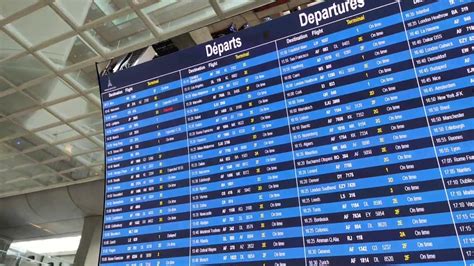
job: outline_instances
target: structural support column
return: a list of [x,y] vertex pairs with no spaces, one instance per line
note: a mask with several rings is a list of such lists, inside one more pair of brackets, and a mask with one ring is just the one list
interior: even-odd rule
[[102,229],[102,216],[91,216],[84,218],[84,222],[81,239],[74,261],[74,265],[97,265],[98,263],[100,251],[100,245]]

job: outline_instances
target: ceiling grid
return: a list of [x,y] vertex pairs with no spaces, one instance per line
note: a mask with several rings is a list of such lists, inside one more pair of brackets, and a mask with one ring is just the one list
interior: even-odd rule
[[178,35],[253,9],[273,1],[244,0],[240,1],[226,0],[40,0],[2,0],[0,4],[0,198],[57,187],[103,179],[103,136],[98,85],[96,79],[95,64]]

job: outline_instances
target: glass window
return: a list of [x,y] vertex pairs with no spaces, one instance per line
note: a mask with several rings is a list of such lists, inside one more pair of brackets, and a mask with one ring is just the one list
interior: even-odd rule
[[48,107],[48,109],[58,116],[64,119],[70,119],[75,117],[82,116],[95,112],[100,109],[94,104],[82,97],[76,97],[78,98],[71,99]]
[[37,0],[7,0],[5,1],[0,1],[0,17],[6,18],[21,10],[26,8],[31,5],[37,2]]
[[36,85],[30,87],[24,90],[30,96],[42,103],[45,103],[63,98],[73,95],[78,94],[70,88],[64,81],[57,77],[52,79],[49,79]]
[[104,137],[104,135],[102,134],[98,134],[100,135],[92,136],[91,138],[102,147],[104,146],[104,141],[103,143]]
[[0,139],[7,138],[5,137],[10,137],[18,135],[26,134],[28,132],[27,131],[10,121],[6,120],[1,122],[0,123]]
[[81,139],[65,143],[57,145],[57,147],[65,152],[70,155],[76,155],[89,152],[96,151],[100,149],[98,145],[91,141],[85,138]]
[[0,143],[0,161],[11,157],[15,155],[12,154],[16,153],[16,150],[9,146],[2,143]]
[[154,37],[139,17],[134,13],[129,13],[129,14],[107,22],[85,32],[95,40],[97,44],[101,45],[104,49],[113,50],[125,47],[152,39]]
[[47,60],[52,63],[55,68],[60,69],[82,62],[93,57],[97,56],[96,52],[88,45],[78,36],[72,37],[45,48],[39,51],[40,55]]
[[161,1],[142,10],[150,17],[154,24],[166,32],[174,32],[180,30],[184,30],[189,31],[219,20],[214,10],[208,0],[182,1],[173,1]]
[[[0,60],[15,55],[24,51],[25,51],[20,45],[9,37],[6,33],[2,32],[0,32]],[[1,5],[1,0],[0,2],[0,7]]]
[[7,193],[14,191],[24,191],[22,190],[37,188],[39,184],[35,181],[31,179],[25,179],[16,179],[15,182],[10,183],[6,190],[3,191]]
[[63,124],[58,126],[47,129],[36,133],[37,135],[49,143],[55,143],[59,142],[76,137],[80,136],[80,134],[76,131],[67,125]]
[[55,117],[50,113],[44,109],[40,109],[38,110],[32,111],[19,116],[14,116],[16,117],[12,118],[24,127],[29,130],[33,130],[37,129],[59,122],[60,120]]
[[80,131],[85,134],[89,135],[96,134],[100,132],[102,132],[103,128],[102,115],[100,114],[95,114],[93,115],[70,123],[74,126]]
[[[17,155],[10,157],[0,161],[0,169],[7,170],[12,168],[19,167],[24,165],[31,164],[35,163],[32,159],[22,154],[17,154]],[[2,175],[3,174],[0,174],[0,179]]]
[[104,173],[104,169],[103,164],[99,165],[96,166],[92,167],[91,168],[91,176],[102,176]]
[[10,94],[8,95],[0,98],[0,113],[6,116],[13,114],[17,112],[25,110],[33,107],[38,105],[32,100],[26,96],[21,93],[17,92],[18,93]]
[[40,140],[36,136],[32,135],[26,135],[28,136],[24,136],[16,138],[6,141],[6,143],[13,147],[17,150],[22,151],[30,149],[38,146],[42,144]]
[[73,171],[69,171],[64,173],[61,173],[65,176],[66,176],[71,179],[76,180],[82,179],[86,178],[91,177],[91,173],[89,168],[88,167],[84,167],[79,169],[74,169]]
[[62,155],[58,152],[60,151],[55,151],[50,148],[46,149],[38,150],[31,152],[25,154],[36,161],[41,162],[51,160]]
[[40,175],[53,174],[55,172],[48,167],[44,165],[38,164],[36,165],[34,165],[22,167],[18,169],[16,169],[17,171],[22,173],[24,175],[22,176],[32,177]]
[[0,172],[0,179],[1,183],[11,182],[14,181],[14,180],[24,176],[20,171],[10,170],[6,171]]
[[76,159],[85,165],[89,166],[94,165],[100,163],[104,161],[104,153],[101,151],[97,152],[95,152],[79,156],[75,157]]
[[55,3],[58,7],[72,19],[75,24],[79,25],[83,25],[96,20],[103,17],[116,13],[118,11],[128,7],[127,0],[96,0],[92,1],[64,0],[56,0]]
[[4,78],[2,77],[0,77],[0,92],[2,92],[12,88],[14,86]]
[[31,46],[39,44],[47,40],[58,36],[72,30],[67,23],[48,6],[46,6],[18,19],[7,25],[7,28],[20,38],[25,41]]
[[71,169],[74,169],[79,168],[84,166],[77,161],[73,159],[63,159],[61,160],[57,160],[53,162],[47,163],[47,166],[59,172],[68,171]]
[[99,105],[101,104],[99,92],[99,89],[95,89],[90,93],[86,95],[92,100]]
[[222,11],[222,12],[226,13],[230,12],[235,11],[238,9],[247,8],[254,8],[257,6],[264,5],[275,1],[271,0],[258,0],[260,1],[252,0],[241,0],[237,1],[233,0],[218,0],[217,3]]
[[96,68],[94,64],[90,66],[86,67],[76,71],[66,74],[67,79],[75,84],[81,89],[85,91],[89,90],[95,87],[97,87],[97,91],[98,89],[98,85]]
[[65,181],[61,176],[52,174],[40,174],[42,175],[34,176],[33,179],[39,182],[44,185],[48,186],[50,185],[57,184],[61,183]]
[[48,68],[32,55],[30,54],[18,58],[10,59],[0,62],[0,76],[2,76],[10,82],[17,86],[32,80],[52,73]]

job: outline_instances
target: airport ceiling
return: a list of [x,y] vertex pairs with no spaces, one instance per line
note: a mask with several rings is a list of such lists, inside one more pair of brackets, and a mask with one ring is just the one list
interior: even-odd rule
[[254,25],[260,23],[262,17],[271,15],[310,1],[276,1],[269,10],[254,10],[275,0],[72,0],[0,0],[0,198],[61,186],[103,179],[103,136],[99,92],[95,67],[95,62],[100,62],[137,49],[207,26],[214,32],[226,27],[233,22]]

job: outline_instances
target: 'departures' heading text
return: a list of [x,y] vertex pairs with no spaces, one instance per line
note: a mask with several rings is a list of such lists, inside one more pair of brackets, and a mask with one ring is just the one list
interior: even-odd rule
[[318,10],[313,13],[303,13],[299,14],[300,27],[302,27],[313,24],[319,25],[321,21],[326,20],[335,16],[341,15],[350,11],[365,7],[365,0],[348,0],[341,3],[334,3],[329,7]]

